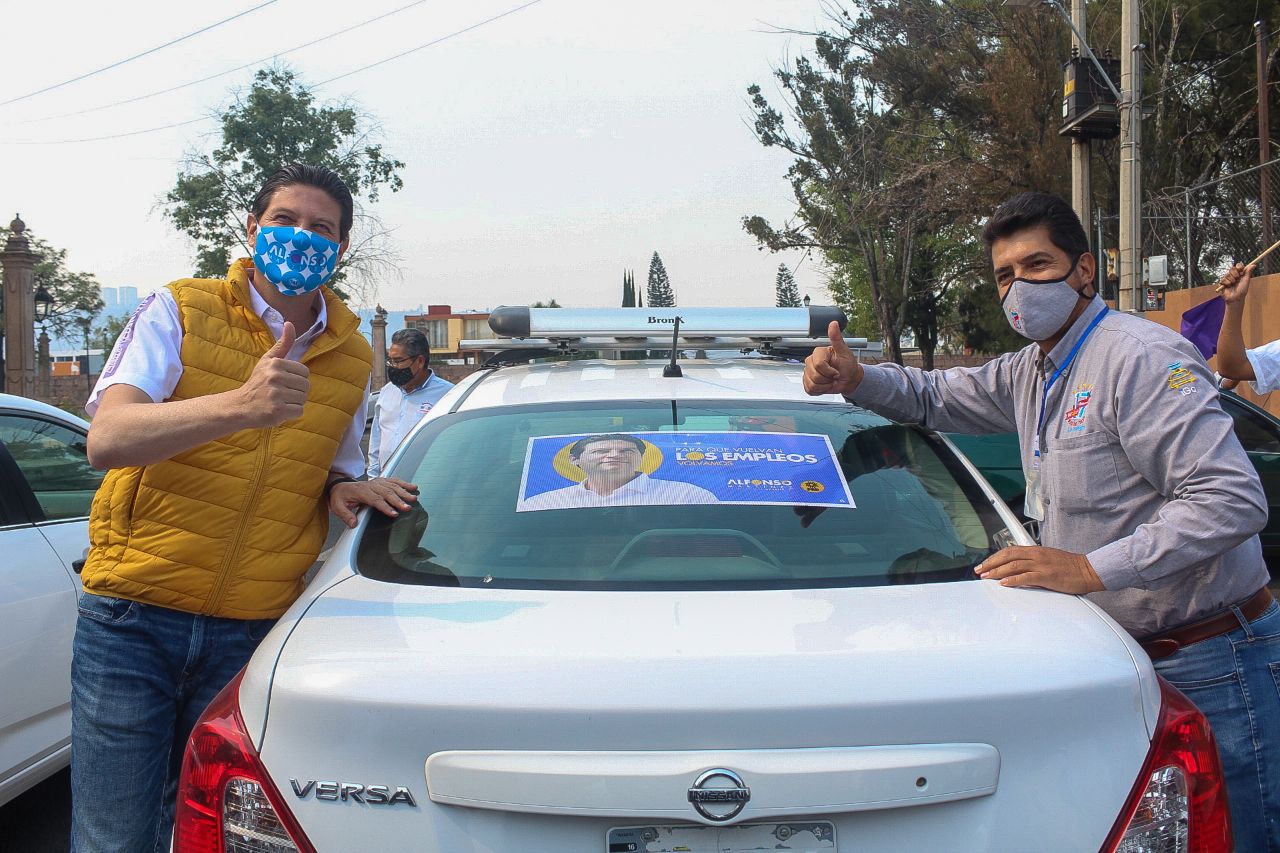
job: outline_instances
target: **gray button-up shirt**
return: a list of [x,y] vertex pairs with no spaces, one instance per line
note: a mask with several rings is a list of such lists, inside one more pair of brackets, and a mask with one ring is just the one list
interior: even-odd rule
[[[1041,435],[1041,484],[1045,513],[1041,538],[1043,545],[1086,555],[1107,590],[1088,596],[1138,638],[1181,625],[1245,600],[1269,581],[1257,535],[1267,521],[1267,504],[1259,479],[1234,433],[1232,418],[1222,410],[1211,372],[1193,344],[1159,324],[1109,310],[1050,390]],[[863,381],[848,399],[888,417],[944,431],[968,433],[1018,432],[1024,471],[1029,470],[1044,385],[1106,305],[1096,298],[1046,357],[1035,343],[980,367],[928,372],[892,364],[866,366]]]

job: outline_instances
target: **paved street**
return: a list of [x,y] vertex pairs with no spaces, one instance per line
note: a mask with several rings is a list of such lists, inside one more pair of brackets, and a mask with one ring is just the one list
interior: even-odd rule
[[69,771],[62,771],[0,809],[0,849],[8,853],[62,853],[69,849],[68,837],[70,818],[70,798]]

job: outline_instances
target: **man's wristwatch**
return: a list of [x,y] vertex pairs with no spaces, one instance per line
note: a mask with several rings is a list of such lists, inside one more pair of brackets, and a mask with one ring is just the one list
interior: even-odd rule
[[332,489],[337,485],[342,483],[357,482],[359,481],[355,478],[347,476],[343,476],[329,481],[324,489],[323,498],[327,504],[331,496]]

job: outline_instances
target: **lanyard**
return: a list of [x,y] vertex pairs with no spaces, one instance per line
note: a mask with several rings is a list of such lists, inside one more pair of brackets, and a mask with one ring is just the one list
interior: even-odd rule
[[1108,308],[1104,306],[1101,311],[1088,325],[1081,337],[1068,353],[1061,365],[1044,384],[1040,410],[1033,447],[1036,460],[1040,457],[1040,435],[1043,428],[1046,414],[1047,398],[1052,387],[1068,368],[1088,338],[1108,312]]

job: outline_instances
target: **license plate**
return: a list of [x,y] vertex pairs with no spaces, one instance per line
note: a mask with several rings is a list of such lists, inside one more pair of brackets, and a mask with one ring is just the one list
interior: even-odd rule
[[751,851],[792,851],[796,853],[813,853],[836,850],[834,825],[829,822],[796,822],[790,823],[745,824],[727,827],[693,826],[634,826],[611,829],[608,836],[607,853],[747,853]]

